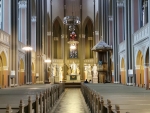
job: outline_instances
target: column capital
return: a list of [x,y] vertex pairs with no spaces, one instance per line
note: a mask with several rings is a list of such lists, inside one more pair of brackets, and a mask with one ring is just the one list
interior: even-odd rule
[[27,1],[20,1],[18,2],[19,8],[27,8]]
[[145,7],[148,7],[148,1],[145,1],[144,4]]
[[95,35],[98,36],[99,35],[99,31],[95,31]]
[[124,0],[117,0],[117,7],[124,7]]
[[36,22],[36,16],[32,16],[31,19],[32,22]]
[[62,33],[61,38],[65,38],[64,33],[63,35]]
[[51,32],[47,32],[47,36],[51,36]]
[[136,65],[135,67],[136,69],[140,69],[141,67],[141,65]]
[[85,34],[82,34],[82,38],[85,38]]
[[113,21],[113,16],[108,16],[108,20],[111,21]]

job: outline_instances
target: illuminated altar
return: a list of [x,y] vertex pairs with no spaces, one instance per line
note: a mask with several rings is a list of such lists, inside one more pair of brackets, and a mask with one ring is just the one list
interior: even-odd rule
[[73,62],[72,64],[69,64],[68,71],[68,75],[66,75],[67,80],[65,81],[68,82],[80,82],[80,73],[79,75],[80,71],[78,65]]

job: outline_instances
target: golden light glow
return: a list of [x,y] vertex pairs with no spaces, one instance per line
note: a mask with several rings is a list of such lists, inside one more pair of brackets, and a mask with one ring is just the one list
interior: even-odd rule
[[46,63],[50,63],[52,61],[50,59],[46,59],[45,61]]
[[70,49],[76,49],[76,45],[75,44],[71,44],[73,45],[70,45]]

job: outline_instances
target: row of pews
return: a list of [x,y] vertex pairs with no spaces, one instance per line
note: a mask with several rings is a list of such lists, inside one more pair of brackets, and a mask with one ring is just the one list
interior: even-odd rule
[[48,84],[40,85],[31,85],[18,87],[14,88],[2,89],[0,91],[0,113],[45,113],[50,112],[50,111],[54,105],[57,100],[59,99],[60,95],[64,92],[64,88],[65,88],[63,83],[59,83],[61,84],[56,84],[52,85]]

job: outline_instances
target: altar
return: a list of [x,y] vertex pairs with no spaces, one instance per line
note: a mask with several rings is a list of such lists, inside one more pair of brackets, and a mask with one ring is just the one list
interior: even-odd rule
[[67,79],[66,82],[80,82],[80,75],[66,75]]

